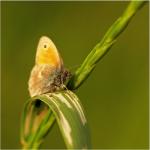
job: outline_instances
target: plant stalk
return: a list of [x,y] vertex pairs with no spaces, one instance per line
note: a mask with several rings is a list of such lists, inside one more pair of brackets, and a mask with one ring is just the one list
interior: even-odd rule
[[146,2],[147,1],[131,1],[127,8],[124,12],[121,17],[119,17],[109,29],[104,36],[100,43],[97,44],[92,50],[81,65],[75,72],[69,81],[67,85],[68,89],[73,90],[77,89],[87,78],[93,70],[95,67],[97,63],[108,51],[111,47],[116,41],[117,37],[123,32],[132,18],[136,13]]

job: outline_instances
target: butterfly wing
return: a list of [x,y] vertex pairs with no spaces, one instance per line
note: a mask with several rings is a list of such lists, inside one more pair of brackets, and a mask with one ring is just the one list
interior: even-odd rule
[[[63,66],[63,62],[60,56],[56,47],[50,38],[43,36],[42,38],[41,36],[37,49],[36,56],[35,65],[32,70],[31,73],[28,84],[29,86],[29,91],[31,96],[33,96],[45,93],[54,91],[56,88],[55,81],[60,75],[63,71],[64,67]],[[59,81],[57,86],[59,86],[60,82]]]
[[56,68],[61,69],[63,65],[63,62],[54,43],[53,43],[51,39],[45,36],[42,36],[40,39],[37,49],[36,58],[36,64],[48,64]]
[[28,86],[29,84],[29,90],[31,97],[45,93],[50,92],[56,91],[55,90],[56,87],[54,85],[55,78],[57,78],[57,77],[60,73],[52,67],[50,65],[44,64],[42,65],[35,65],[32,70],[31,73],[29,80]]

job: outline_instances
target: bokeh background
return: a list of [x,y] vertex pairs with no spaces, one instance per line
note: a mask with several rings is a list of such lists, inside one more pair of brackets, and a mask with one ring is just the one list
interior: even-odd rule
[[[93,47],[100,41],[104,34],[110,26],[122,13],[129,2],[101,2],[52,2],[2,2],[2,19],[1,17],[2,25],[2,86],[2,109],[1,113],[2,117],[1,121],[2,141],[2,148],[20,148],[20,121],[22,109],[25,102],[29,97],[27,84],[31,68],[34,64],[35,53],[39,38],[44,35],[48,36],[53,40],[62,56],[66,67],[73,71],[80,65]],[[96,68],[86,81],[76,92],[83,104],[89,124],[91,132],[93,148],[148,148],[148,112],[148,65],[148,30],[149,26],[148,21],[148,3],[135,16],[125,31],[121,35],[116,43],[102,60],[97,64]],[[56,123],[55,126],[46,138],[41,148],[66,148]]]

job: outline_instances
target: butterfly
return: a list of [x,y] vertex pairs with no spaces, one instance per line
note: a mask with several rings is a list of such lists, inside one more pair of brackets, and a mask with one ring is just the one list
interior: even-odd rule
[[70,76],[70,72],[66,69],[64,68],[63,61],[55,45],[51,39],[46,36],[42,36],[39,41],[37,48],[37,50],[35,60],[35,64],[31,72],[28,84],[30,96],[32,97],[38,95],[50,92],[53,92],[62,89],[63,86],[65,82],[69,77]]

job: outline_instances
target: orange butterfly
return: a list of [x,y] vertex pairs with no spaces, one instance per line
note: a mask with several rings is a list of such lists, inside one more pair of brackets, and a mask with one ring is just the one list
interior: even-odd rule
[[41,36],[37,49],[36,56],[35,65],[32,70],[31,73],[28,84],[29,86],[29,90],[31,97],[34,96],[49,92],[53,92],[62,88],[63,83],[67,80],[70,75],[70,74],[64,67],[63,62],[60,56],[56,47],[50,38],[43,36],[42,38]]

